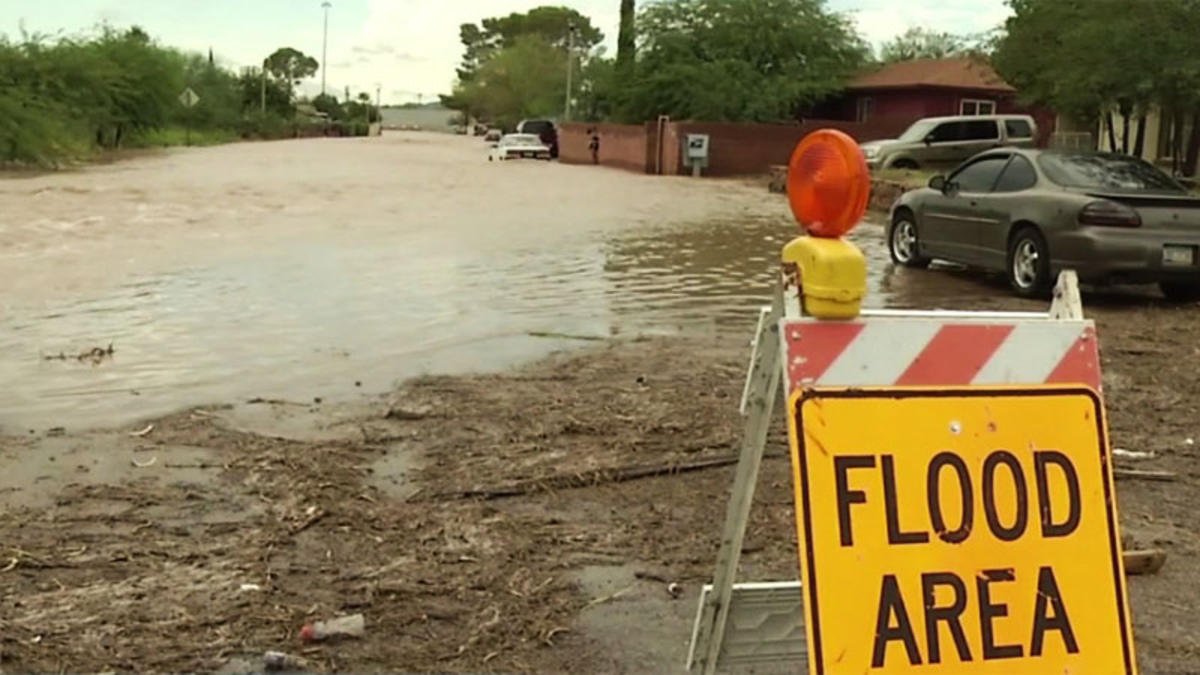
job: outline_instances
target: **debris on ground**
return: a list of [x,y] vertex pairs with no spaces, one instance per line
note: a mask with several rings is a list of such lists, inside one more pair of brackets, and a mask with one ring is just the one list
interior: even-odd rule
[[303,626],[299,631],[300,639],[304,642],[316,642],[345,637],[361,637],[365,632],[365,620],[363,614],[355,614],[322,621],[317,621]]
[[128,433],[132,437],[145,437],[154,430],[155,426],[154,424],[150,424],[140,430]]
[[[737,410],[747,359],[744,334],[706,338],[663,338],[618,342],[558,355],[507,374],[420,378],[406,383],[381,410],[377,399],[362,402],[358,421],[372,432],[340,440],[303,441],[228,428],[206,407],[155,420],[154,451],[164,462],[205,468],[122,473],[110,482],[73,479],[56,488],[49,506],[15,504],[0,511],[0,666],[6,671],[211,671],[239,655],[265,667],[264,649],[278,649],[314,618],[363,614],[372,624],[352,645],[310,641],[297,654],[308,671],[668,671],[677,662],[622,649],[619,636],[651,629],[686,645],[696,591],[711,579],[741,425]],[[1173,474],[1173,482],[1122,473],[1117,488],[1122,531],[1138,535],[1126,547],[1131,575],[1143,551],[1159,551],[1172,560],[1130,580],[1130,600],[1143,672],[1177,672],[1200,660],[1192,580],[1200,574],[1200,538],[1194,527],[1197,449],[1179,443],[1199,415],[1200,382],[1184,375],[1200,368],[1183,312],[1147,318],[1155,309],[1095,309],[1105,367],[1105,395],[1114,445],[1155,453],[1154,471]],[[769,437],[742,558],[750,582],[796,579],[797,563],[791,470],[781,413]],[[72,431],[67,440],[36,435],[0,439],[0,457],[59,455],[64,444],[108,438],[122,465],[146,443],[122,429],[108,435]],[[629,577],[601,591],[585,589],[577,579],[580,569],[627,567]],[[647,628],[646,597],[680,614]],[[614,621],[608,634],[579,623],[584,615]],[[46,483],[33,482],[4,498],[26,500]],[[170,453],[180,446],[209,456],[182,462]],[[514,493],[502,500],[481,498],[497,491]],[[1133,344],[1144,350],[1136,355],[1119,351]],[[653,372],[652,388],[636,380]],[[47,465],[76,471],[62,460]]]
[[89,362],[93,365],[98,365],[104,360],[113,356],[115,351],[112,343],[109,343],[107,348],[97,347],[82,351],[73,355],[69,355],[62,351],[56,354],[43,355],[43,360],[50,361],[55,360],[60,361],[75,360],[81,362]]
[[1124,566],[1126,575],[1136,575],[1155,574],[1162,568],[1165,563],[1167,556],[1165,551],[1155,549],[1145,550],[1124,551],[1123,556]]

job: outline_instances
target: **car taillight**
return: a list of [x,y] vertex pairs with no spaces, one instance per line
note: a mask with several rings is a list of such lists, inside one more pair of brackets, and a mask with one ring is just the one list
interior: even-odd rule
[[1124,227],[1140,227],[1142,223],[1140,216],[1133,208],[1117,202],[1106,200],[1101,200],[1088,203],[1081,210],[1077,219],[1080,224],[1090,225]]

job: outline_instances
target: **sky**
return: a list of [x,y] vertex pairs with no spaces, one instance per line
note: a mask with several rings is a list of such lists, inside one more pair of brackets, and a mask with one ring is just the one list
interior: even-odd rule
[[[384,104],[436,99],[436,94],[449,92],[462,49],[458,39],[458,25],[546,4],[567,5],[586,15],[604,32],[609,53],[615,51],[619,0],[329,0],[326,87],[340,94],[348,85],[354,95],[363,90],[375,95],[378,86]],[[79,33],[104,22],[119,26],[138,24],[164,44],[204,53],[211,48],[218,62],[233,68],[256,64],[278,47],[290,46],[322,60],[324,10],[321,0],[3,0],[0,32],[14,38],[23,30],[40,34]],[[984,32],[1002,23],[1008,12],[1004,0],[827,0],[828,8],[851,15],[863,37],[876,45],[914,26],[961,34]],[[321,92],[320,73],[302,87],[308,95]]]

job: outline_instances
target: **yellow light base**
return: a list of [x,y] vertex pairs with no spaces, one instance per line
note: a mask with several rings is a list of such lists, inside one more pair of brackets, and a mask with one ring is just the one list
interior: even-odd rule
[[782,251],[782,261],[785,268],[794,268],[798,274],[804,313],[815,318],[828,319],[849,319],[857,317],[866,291],[866,260],[860,249],[850,242],[838,239],[801,236],[786,244]]

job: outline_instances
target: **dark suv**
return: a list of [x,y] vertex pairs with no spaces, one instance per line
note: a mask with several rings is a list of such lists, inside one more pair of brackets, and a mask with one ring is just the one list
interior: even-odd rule
[[556,127],[552,121],[543,119],[534,119],[532,120],[522,120],[517,127],[517,133],[528,134],[534,134],[538,136],[544,145],[550,148],[550,154],[551,158],[557,158],[559,153],[559,147]]

